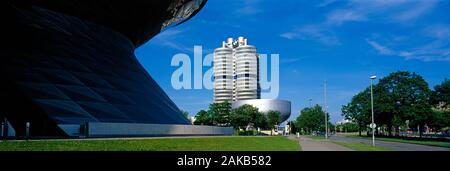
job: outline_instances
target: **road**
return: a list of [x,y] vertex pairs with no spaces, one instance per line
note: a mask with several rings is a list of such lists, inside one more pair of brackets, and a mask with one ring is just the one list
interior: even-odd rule
[[[404,143],[396,142],[382,141],[376,140],[376,145],[379,146],[391,149],[397,151],[450,151],[450,148],[439,147],[423,145]],[[372,144],[372,140],[370,139],[362,138],[358,138],[339,136],[332,136],[331,135],[330,140],[335,141],[339,141],[353,143],[358,143],[370,145]]]
[[[330,140],[314,140],[310,138],[303,136],[301,136],[300,139],[299,144],[301,147],[302,151],[353,151],[353,150],[339,145],[329,141]],[[297,138],[293,136],[289,137],[292,139],[296,139]]]

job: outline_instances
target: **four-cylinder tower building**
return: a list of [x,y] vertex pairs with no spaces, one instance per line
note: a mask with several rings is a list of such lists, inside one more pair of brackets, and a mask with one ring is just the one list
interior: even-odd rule
[[258,55],[256,51],[256,47],[248,44],[247,39],[240,37],[236,40],[229,38],[223,42],[222,47],[215,49],[214,54],[214,102],[217,103],[228,101],[230,102],[239,100],[260,99],[259,80],[259,70],[258,63],[259,65]]

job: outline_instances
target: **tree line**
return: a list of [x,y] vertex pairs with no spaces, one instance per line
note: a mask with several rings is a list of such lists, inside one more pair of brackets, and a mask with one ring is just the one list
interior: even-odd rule
[[259,112],[258,108],[251,105],[246,104],[234,109],[231,108],[231,103],[227,101],[220,103],[214,103],[210,104],[208,110],[201,110],[196,114],[194,124],[197,125],[225,126],[232,126],[237,129],[244,129],[249,126],[256,128],[267,129],[274,129],[276,125],[280,124],[281,118],[281,113],[277,111],[269,111],[266,113]]
[[300,111],[300,115],[296,118],[296,120],[292,122],[290,122],[292,132],[298,132],[302,134],[323,133],[325,132],[325,115],[327,116],[328,126],[328,130],[332,130],[334,126],[330,121],[330,117],[328,113],[325,113],[321,106],[317,104],[315,106],[311,107],[307,107],[303,109]]
[[[378,83],[373,85],[374,115],[374,119],[377,126],[376,134],[380,134],[377,128],[381,128],[387,130],[388,136],[398,136],[401,131],[411,130],[419,133],[420,137],[422,137],[425,127],[429,128],[436,132],[448,132],[450,124],[450,80],[446,79],[440,84],[435,86],[432,91],[428,84],[421,76],[416,73],[411,73],[407,71],[400,71],[392,73],[385,77],[380,79]],[[352,97],[351,101],[347,104],[342,106],[342,115],[346,118],[356,123],[360,136],[362,131],[366,131],[371,121],[371,97],[370,86],[363,90]]]

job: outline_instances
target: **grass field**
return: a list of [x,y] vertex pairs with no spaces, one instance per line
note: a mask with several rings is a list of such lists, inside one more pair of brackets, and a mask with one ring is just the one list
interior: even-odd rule
[[[442,147],[450,148],[450,142],[437,141],[425,140],[410,140],[398,138],[394,138],[380,137],[376,137],[377,140],[388,141],[395,142],[408,143],[413,144],[426,145]],[[358,136],[352,136],[350,137],[363,138],[370,138],[372,137]]]
[[103,140],[52,140],[30,141],[6,141],[0,142],[0,151],[299,151],[300,149],[298,142],[294,140],[290,140],[284,137],[273,136],[275,137],[222,137],[188,138],[165,138],[145,139]]
[[362,144],[351,143],[345,142],[339,142],[337,141],[333,143],[335,143],[342,146],[358,151],[393,151],[393,150],[388,148],[376,146],[374,147],[370,145]]
[[450,148],[450,142],[437,141],[421,140],[409,140],[397,138],[386,138],[382,137],[384,138],[377,138],[378,140],[387,141],[397,142],[408,143],[424,145],[437,146],[441,147],[445,147]]

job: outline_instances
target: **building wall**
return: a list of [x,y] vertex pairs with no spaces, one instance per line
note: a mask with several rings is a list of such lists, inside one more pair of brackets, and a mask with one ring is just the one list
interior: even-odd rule
[[66,124],[58,125],[70,136],[77,136],[100,137],[129,136],[159,136],[196,135],[232,135],[235,130],[231,127],[203,126],[197,125],[182,125],[170,124],[172,125],[164,124],[141,124],[119,123],[100,123],[97,122],[93,123],[88,123],[88,133],[86,134],[80,133],[80,125],[74,125]]
[[237,47],[235,51],[236,61],[236,77],[237,75],[236,84],[236,100],[258,99],[257,93],[258,75],[258,71],[256,49],[254,46],[244,45],[240,45],[242,46]]
[[233,49],[224,47],[222,48],[215,49],[214,56],[214,101],[217,102],[222,102],[227,100],[230,101],[233,97]]

